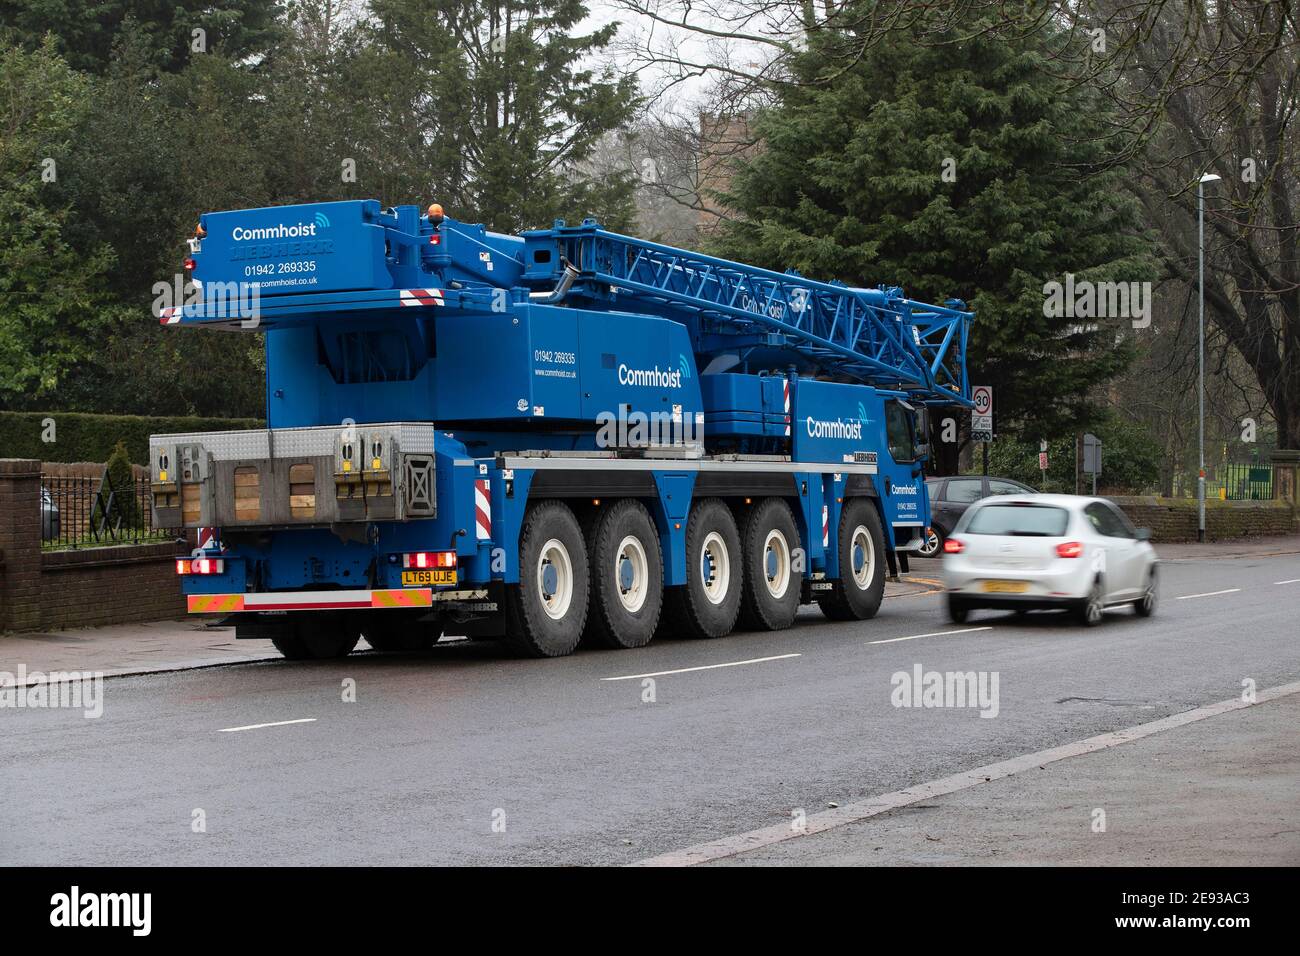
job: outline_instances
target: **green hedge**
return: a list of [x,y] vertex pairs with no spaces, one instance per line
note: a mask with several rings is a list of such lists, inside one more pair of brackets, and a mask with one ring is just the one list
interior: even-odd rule
[[[106,462],[120,440],[125,443],[131,462],[137,464],[147,464],[149,436],[153,434],[248,429],[265,427],[264,421],[256,419],[217,419],[211,418],[116,415],[64,412],[24,412],[0,411],[0,457],[37,459],[58,462]],[[46,441],[46,419],[53,419],[54,441]]]

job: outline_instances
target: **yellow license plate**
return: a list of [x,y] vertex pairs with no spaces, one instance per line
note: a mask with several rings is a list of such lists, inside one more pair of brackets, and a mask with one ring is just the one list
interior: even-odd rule
[[448,585],[453,585],[457,583],[457,570],[452,568],[439,569],[402,570],[402,587],[422,587]]
[[992,580],[983,582],[983,592],[994,593],[1025,593],[1028,589],[1029,583],[1025,581],[1005,580]]

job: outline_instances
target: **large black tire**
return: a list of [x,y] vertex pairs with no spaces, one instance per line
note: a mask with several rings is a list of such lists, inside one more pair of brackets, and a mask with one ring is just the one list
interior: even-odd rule
[[744,514],[740,534],[744,574],[740,620],[742,627],[761,630],[779,630],[787,628],[793,623],[800,604],[803,575],[795,570],[795,555],[802,546],[794,516],[786,502],[780,498],[770,497],[761,500]]
[[818,603],[827,619],[840,621],[869,619],[875,616],[883,599],[886,570],[884,536],[879,514],[871,501],[865,498],[856,497],[847,500],[842,511],[837,533],[840,576],[830,591],[819,592]]
[[946,601],[946,609],[948,618],[951,623],[958,624],[964,624],[968,620],[971,608],[959,599],[949,595]]
[[383,610],[365,612],[361,621],[361,631],[368,643],[377,651],[385,653],[413,652],[430,649],[441,636],[436,627],[422,623],[405,613]]
[[572,653],[580,641],[588,612],[589,582],[588,557],[582,530],[571,510],[560,501],[543,501],[528,507],[520,534],[520,583],[506,588],[507,641],[518,653],[534,657],[557,657]]
[[728,634],[734,627],[740,610],[742,587],[741,544],[734,517],[724,502],[717,498],[706,498],[696,502],[691,508],[686,537],[687,584],[667,589],[664,603],[665,613],[662,628],[665,633],[700,638],[716,638]]
[[330,659],[344,657],[356,647],[360,637],[359,629],[349,615],[324,612],[303,612],[287,619],[279,633],[272,637],[272,643],[285,658],[291,660]]
[[617,649],[645,646],[653,637],[659,620],[663,602],[664,574],[658,532],[647,509],[636,499],[623,499],[596,513],[587,530],[587,543],[591,573],[591,605],[583,640],[597,646]]

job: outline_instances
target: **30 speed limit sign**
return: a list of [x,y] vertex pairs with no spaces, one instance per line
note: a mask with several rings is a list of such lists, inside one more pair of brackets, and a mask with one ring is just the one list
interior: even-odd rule
[[993,390],[991,386],[978,385],[972,387],[972,400],[974,405],[971,415],[971,423],[972,441],[991,441],[993,429]]

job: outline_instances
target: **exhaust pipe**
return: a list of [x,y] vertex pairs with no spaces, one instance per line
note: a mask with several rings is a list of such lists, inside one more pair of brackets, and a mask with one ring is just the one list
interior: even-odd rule
[[531,293],[529,299],[539,304],[554,304],[563,300],[580,274],[579,270],[566,259],[562,259],[564,270],[561,278],[554,290],[548,293]]

